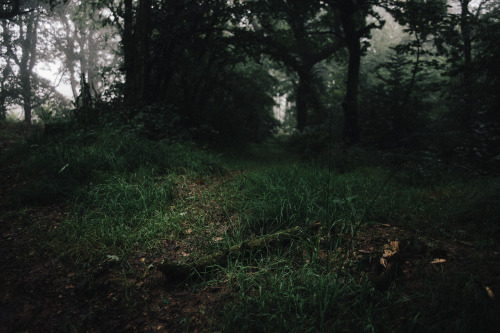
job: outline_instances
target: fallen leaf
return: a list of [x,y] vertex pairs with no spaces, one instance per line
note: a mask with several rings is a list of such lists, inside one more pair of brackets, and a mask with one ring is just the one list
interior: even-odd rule
[[489,286],[485,286],[485,289],[487,293],[489,298],[493,300],[495,300],[495,296],[492,290]]
[[220,237],[215,237],[214,236],[213,241],[218,242],[222,240],[224,238]]
[[184,232],[186,232],[186,234],[191,234],[192,233],[192,229],[188,229]]
[[380,257],[380,264],[386,268],[387,268],[388,264],[386,259],[382,257],[381,259]]
[[390,257],[396,252],[390,251],[392,250],[385,249],[384,252],[383,257],[385,258]]
[[446,262],[446,259],[436,258],[432,261],[431,260],[431,264],[435,264],[442,263]]

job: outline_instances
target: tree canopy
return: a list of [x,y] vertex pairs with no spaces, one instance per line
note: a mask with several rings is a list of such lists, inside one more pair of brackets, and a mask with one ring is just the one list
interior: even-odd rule
[[[500,7],[495,1],[443,0],[381,0],[375,1],[353,0],[300,1],[296,0],[251,1],[199,0],[184,1],[126,0],[88,1],[11,1],[4,2],[0,10],[2,22],[1,81],[1,117],[5,119],[9,108],[17,104],[24,109],[25,120],[31,123],[31,112],[56,98],[62,99],[48,81],[42,80],[36,69],[46,63],[57,64],[59,80],[70,85],[75,107],[74,117],[87,124],[114,121],[126,122],[158,138],[177,136],[181,128],[190,136],[223,141],[233,138],[244,140],[261,140],[285,119],[274,119],[277,97],[288,99],[286,119],[291,120],[298,134],[321,128],[331,116],[337,121],[335,129],[346,144],[367,143],[380,146],[423,145],[439,127],[446,132],[467,130],[470,141],[456,151],[489,151],[488,157],[497,156],[491,150],[498,127],[497,102],[498,74],[497,39],[499,31],[497,16]],[[86,86],[89,99],[82,98]]]

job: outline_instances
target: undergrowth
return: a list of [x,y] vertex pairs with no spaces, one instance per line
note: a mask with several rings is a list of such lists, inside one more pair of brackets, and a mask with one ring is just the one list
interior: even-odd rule
[[[497,193],[498,182],[493,180],[487,185],[482,180],[440,183],[432,186],[410,186],[393,177],[390,171],[378,168],[361,168],[349,173],[328,175],[328,171],[303,164],[271,167],[250,172],[238,180],[241,191],[240,223],[234,235],[234,243],[250,238],[295,226],[305,228],[313,222],[322,225],[318,235],[295,241],[285,251],[271,252],[252,258],[243,258],[235,264],[229,264],[226,271],[235,299],[227,304],[224,311],[224,332],[323,332],[346,331],[390,332],[409,331],[445,331],[468,332],[475,326],[486,332],[493,332],[498,323],[498,308],[487,296],[482,285],[475,280],[473,271],[464,272],[457,277],[437,273],[426,277],[427,289],[421,294],[407,294],[393,287],[383,293],[374,289],[368,279],[358,272],[355,261],[345,261],[345,255],[350,252],[350,241],[363,226],[373,224],[396,225],[415,232],[441,237],[454,237],[448,233],[456,228],[457,215],[469,217],[468,238],[494,241],[496,236],[488,231],[498,226],[492,219],[496,206],[492,205],[493,193]],[[477,229],[478,224],[489,224],[490,229]],[[473,212],[483,219],[478,220],[470,216]]]
[[[447,181],[421,184],[404,182],[394,172],[382,167],[365,167],[339,172],[291,160],[290,155],[282,156],[289,163],[271,162],[272,156],[266,155],[260,167],[253,162],[227,159],[223,163],[217,155],[185,144],[168,145],[139,137],[135,134],[108,129],[104,131],[76,131],[63,137],[34,139],[10,153],[9,158],[26,180],[15,196],[18,206],[64,201],[72,207],[70,216],[47,236],[45,247],[59,256],[68,267],[85,269],[108,258],[127,258],[142,250],[159,256],[158,245],[161,238],[183,243],[194,251],[194,257],[225,249],[242,241],[297,226],[307,230],[312,224],[320,227],[316,234],[291,240],[288,245],[230,259],[226,267],[221,267],[215,280],[205,279],[204,284],[226,282],[230,292],[217,323],[224,332],[237,332],[430,331],[469,331],[476,326],[482,331],[494,331],[498,324],[498,306],[487,297],[474,269],[469,268],[457,277],[435,272],[424,279],[425,285],[420,293],[406,293],[393,286],[384,292],[377,291],[368,278],[361,273],[352,257],[353,243],[361,229],[370,225],[394,225],[413,232],[476,242],[486,250],[495,248],[499,238],[498,204],[499,182],[496,178]],[[229,176],[226,169],[245,169]]]
[[139,249],[146,250],[153,249],[160,235],[178,232],[177,219],[166,213],[175,196],[175,178],[179,176],[194,177],[223,174],[225,170],[215,155],[198,149],[188,144],[165,144],[140,137],[133,133],[109,128],[98,130],[78,130],[53,137],[40,135],[29,138],[27,142],[13,149],[2,162],[14,165],[25,181],[15,190],[12,202],[18,206],[51,204],[62,201],[72,205],[73,211],[64,223],[51,233],[46,245],[72,266],[85,267],[101,261],[108,256],[126,256]]

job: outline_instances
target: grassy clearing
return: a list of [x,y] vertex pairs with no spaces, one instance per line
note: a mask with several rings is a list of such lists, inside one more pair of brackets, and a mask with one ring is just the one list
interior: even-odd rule
[[167,235],[179,235],[179,217],[168,213],[176,194],[175,182],[178,177],[198,177],[221,174],[225,172],[215,156],[188,146],[179,144],[167,145],[141,138],[133,134],[110,129],[98,131],[77,131],[56,137],[33,137],[6,156],[2,162],[18,163],[16,167],[26,180],[14,191],[13,202],[19,206],[47,204],[64,201],[74,206],[69,218],[55,230],[45,242],[66,262],[77,267],[91,265],[109,256],[126,256],[138,250],[151,250],[157,247],[158,239]]
[[[305,237],[292,239],[288,245],[230,258],[217,274],[202,281],[202,286],[224,284],[230,292],[221,312],[216,314],[218,327],[226,332],[284,331],[291,332],[367,331],[471,331],[474,327],[484,332],[493,331],[500,325],[498,303],[488,296],[486,286],[500,286],[488,269],[499,262],[496,254],[499,235],[498,204],[500,182],[497,178],[444,181],[424,185],[403,183],[398,176],[383,168],[363,167],[341,174],[299,162],[291,163],[292,156],[280,153],[275,146],[259,159],[256,151],[251,161],[227,159],[223,163],[218,156],[184,145],[165,145],[122,132],[106,131],[102,132],[76,132],[62,138],[31,141],[10,155],[28,181],[15,193],[19,206],[65,200],[73,209],[67,219],[43,239],[46,247],[72,269],[87,269],[110,258],[128,259],[140,252],[156,258],[171,254],[175,260],[189,262],[199,257],[255,237],[296,226],[306,228],[311,224],[320,224],[320,230]],[[428,265],[434,253],[408,257],[413,273],[392,283],[387,291],[378,291],[363,267],[378,262],[382,245],[390,240],[386,234],[369,234],[372,226],[389,225],[404,231],[400,237],[418,236],[430,244],[460,241],[473,246],[462,254],[462,248],[450,248],[450,265],[441,266]],[[361,239],[375,248],[370,255],[360,256]],[[166,254],[161,241],[174,244],[174,250]],[[168,309],[168,302],[161,298],[160,306]],[[133,291],[133,283],[126,286]]]
[[[249,173],[241,183],[244,189],[242,193],[240,226],[234,236],[236,242],[255,235],[265,234],[293,226],[305,227],[312,222],[320,222],[324,233],[293,243],[288,249],[277,254],[271,251],[262,257],[242,260],[226,269],[237,300],[225,307],[225,331],[272,331],[295,332],[338,331],[469,331],[476,326],[483,331],[493,331],[498,323],[498,305],[488,298],[484,286],[488,278],[480,277],[473,267],[466,267],[464,271],[451,273],[422,271],[426,275],[421,279],[420,292],[410,294],[394,287],[384,293],[377,291],[359,269],[361,263],[355,259],[345,262],[345,254],[356,250],[350,241],[365,226],[379,223],[397,225],[420,235],[453,239],[456,234],[483,244],[494,245],[498,235],[489,231],[499,225],[492,218],[492,200],[499,181],[490,179],[487,187],[483,180],[442,184],[433,186],[409,186],[392,180],[377,194],[389,175],[389,171],[378,169],[362,169],[346,174],[328,176],[326,172],[303,164],[266,168]],[[465,233],[456,225],[457,215],[465,216],[482,211],[478,207],[489,208],[478,216],[488,215],[486,219],[470,219]],[[486,229],[479,228],[477,223],[490,226]]]

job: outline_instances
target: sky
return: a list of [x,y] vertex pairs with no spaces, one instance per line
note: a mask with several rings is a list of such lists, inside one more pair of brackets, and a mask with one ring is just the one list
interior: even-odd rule
[[73,100],[73,96],[72,91],[70,85],[61,80],[61,76],[58,72],[58,68],[60,68],[60,64],[48,63],[42,63],[37,65],[35,69],[36,73],[42,77],[49,80],[56,88],[56,89],[68,99]]

